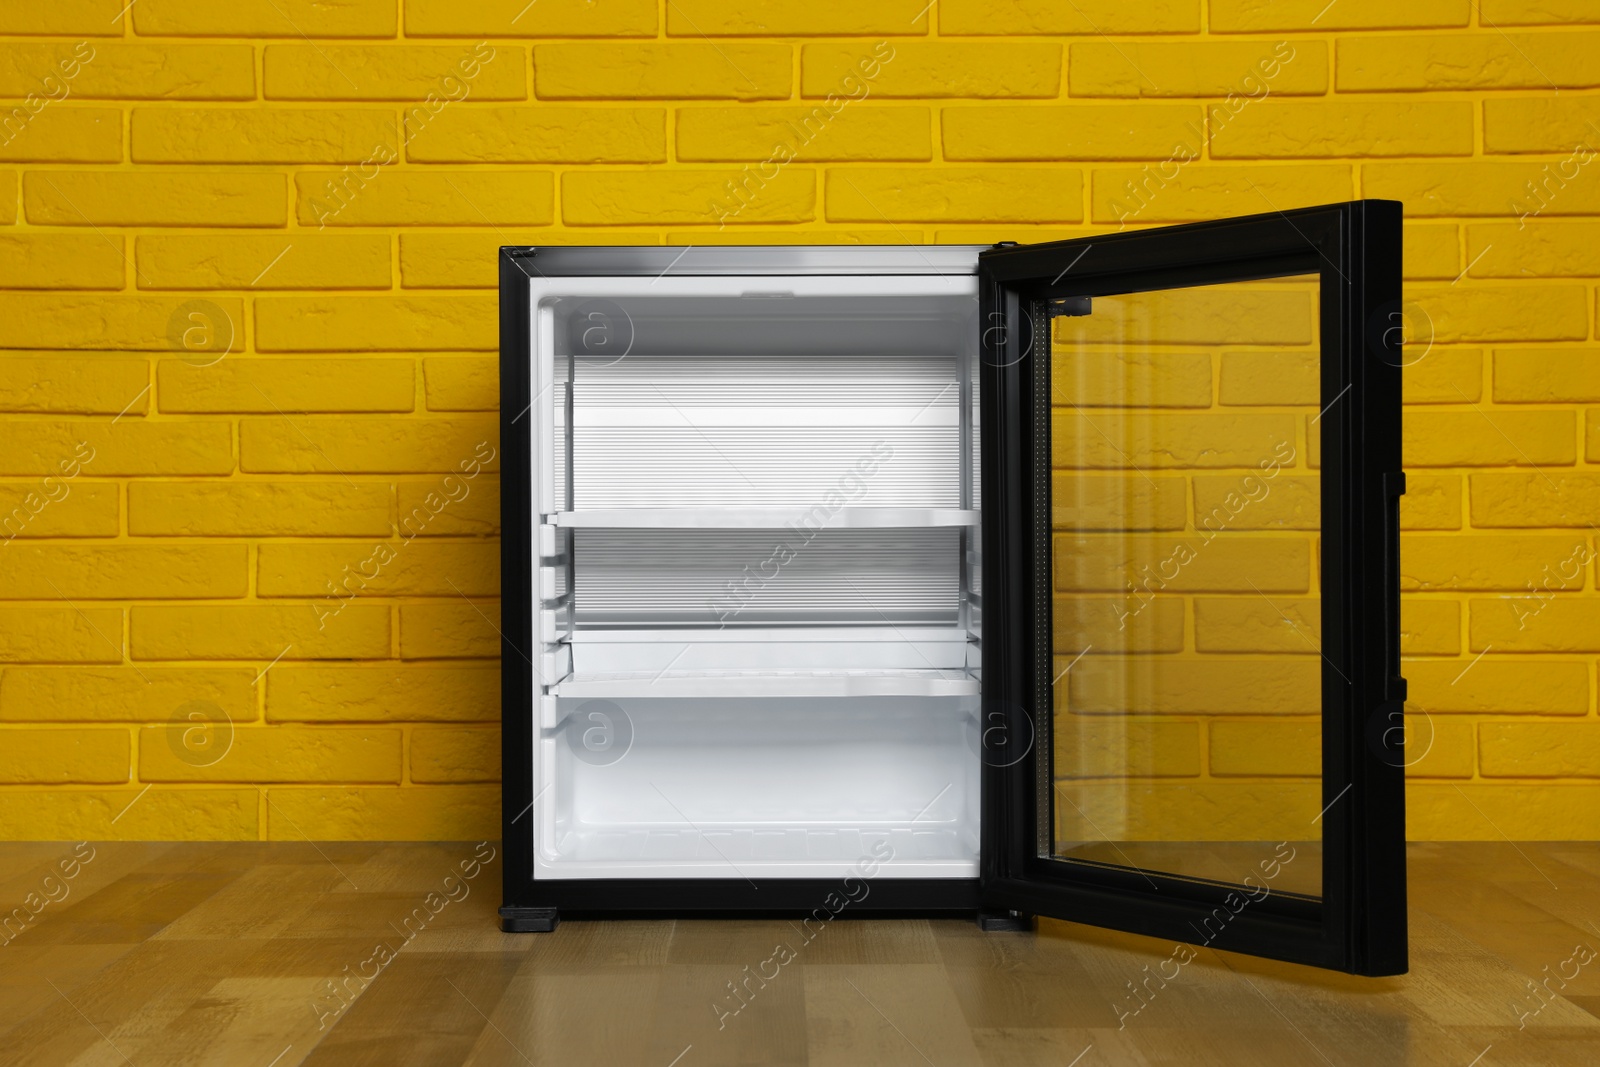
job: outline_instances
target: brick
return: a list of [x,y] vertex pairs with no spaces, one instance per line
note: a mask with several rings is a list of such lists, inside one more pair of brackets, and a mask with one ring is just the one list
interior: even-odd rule
[[1499,348],[1494,353],[1494,398],[1496,402],[1576,402],[1600,400],[1600,366],[1596,365],[1597,350],[1586,348]]
[[1433,655],[1455,655],[1461,651],[1460,629],[1461,606],[1458,601],[1426,599],[1413,596],[1402,599],[1400,644],[1402,656]]
[[1182,477],[1129,478],[1121,476],[1083,475],[1053,472],[1051,497],[1052,523],[1056,530],[1085,531],[1180,530],[1185,527],[1187,515],[1186,482]]
[[430,98],[446,109],[464,100],[521,100],[527,98],[527,54],[523,48],[507,46],[434,46],[385,44],[381,46],[327,46],[297,43],[268,45],[263,50],[263,98],[270,100],[324,100],[423,101]]
[[698,43],[673,43],[625,44],[565,43],[534,46],[535,92],[540,99],[781,99],[789,96],[792,77],[792,48],[782,44]]
[[492,596],[500,593],[498,544],[413,543],[408,541],[366,541],[333,543],[263,544],[257,549],[258,569],[256,591],[258,597],[360,598],[394,596]]
[[263,297],[255,301],[258,352],[338,351],[495,350],[498,344],[497,298],[493,295],[399,296],[325,296]]
[[1180,161],[1136,168],[1096,168],[1092,177],[1091,218],[1096,222],[1114,223],[1128,221],[1143,223],[1192,221],[1330,203],[1351,199],[1354,186],[1351,169],[1343,164],[1262,168],[1188,163],[1182,166]]
[[327,417],[242,419],[240,425],[241,469],[253,473],[378,473],[434,471],[455,473],[479,465],[492,467],[486,457],[493,457],[499,440],[497,417],[463,416],[451,418],[397,419],[386,418],[356,419]]
[[285,660],[371,658],[387,658],[390,653],[390,611],[386,605],[356,603],[343,605],[337,613],[323,618],[321,606],[313,603],[212,605],[136,605],[131,609],[130,640],[133,660],[163,660],[258,659],[268,663],[281,655]]
[[493,475],[484,475],[471,481],[451,476],[430,481],[403,481],[399,483],[399,527],[403,536],[471,535],[476,536],[492,536],[499,533],[500,501],[498,477]]
[[32,538],[115,537],[119,527],[118,487],[109,483],[69,480],[58,475],[45,480],[26,482],[0,482],[0,543],[17,537]]
[[1471,155],[1474,145],[1474,106],[1468,101],[1412,101],[1387,99],[1376,101],[1261,102],[1235,109],[1223,104],[1210,108],[1212,158],[1300,158]]
[[1321,724],[1315,720],[1290,720],[1270,722],[1244,722],[1220,721],[1209,724],[1209,771],[1215,776],[1280,776],[1319,777],[1322,771]]
[[451,841],[495,839],[500,823],[500,788],[494,784],[402,787],[275,787],[268,790],[266,840]]
[[[498,721],[501,703],[500,670],[496,667],[448,666],[304,667],[279,665],[266,678],[266,715],[269,722],[491,722]],[[4,690],[0,687],[0,715],[4,714]]]
[[1468,602],[1469,646],[1474,653],[1491,649],[1501,652],[1600,652],[1600,599],[1558,596],[1547,594],[1472,599]]
[[474,357],[439,357],[424,360],[425,402],[430,411],[498,411],[499,397],[497,360]]
[[1274,42],[1113,42],[1105,40],[1072,42],[1069,50],[1068,87],[1072,96],[1167,97],[1235,96],[1253,99],[1283,95],[1324,95],[1329,85],[1328,47],[1320,41]]
[[[88,289],[113,290],[123,288],[126,262],[121,238],[98,234],[51,233],[0,234],[0,287],[14,289]],[[16,207],[15,187],[12,183],[10,209]],[[0,195],[5,195],[4,183],[0,181]]]
[[244,412],[255,413],[411,411],[415,405],[415,365],[413,360],[374,358],[323,358],[300,359],[237,357],[209,366],[196,366],[183,360],[161,360],[156,367],[160,410],[168,412]]
[[748,167],[741,170],[646,170],[568,171],[561,177],[562,218],[568,225],[598,225],[719,223],[729,221],[744,223],[802,222],[814,218],[816,203],[816,172],[792,167],[780,168],[772,178]]
[[219,732],[218,746],[228,744],[219,755],[190,753],[176,724],[143,728],[139,732],[139,776],[142,781],[341,782],[399,782],[402,768],[402,735],[398,729],[370,728],[326,728],[293,726],[241,727]]
[[530,8],[523,0],[484,0],[467,6],[451,0],[404,0],[406,35],[411,36],[515,37],[520,36],[548,37],[589,36],[654,37],[658,29],[656,0],[611,0],[598,4],[575,0],[547,0]]
[[918,168],[828,169],[825,179],[828,221],[880,223],[888,221],[943,221],[962,222],[1047,221],[1076,222],[1082,219],[1082,172],[1075,169],[1051,168]]
[[1488,33],[1444,35],[1351,38],[1339,42],[1335,83],[1339,92],[1412,90],[1592,88],[1600,85],[1600,74],[1591,58],[1600,44],[1600,34],[1579,32],[1559,35]]
[[1066,670],[1072,656],[1092,650],[1100,654],[1119,652],[1142,653],[1173,653],[1182,649],[1184,638],[1184,604],[1180,598],[1157,597],[1142,604],[1129,602],[1127,597],[1074,597],[1055,597],[1052,614],[1053,650],[1057,653],[1056,672]]
[[[1202,653],[1256,653],[1318,655],[1321,649],[1321,606],[1319,600],[1260,596],[1238,577],[1247,575],[1264,594],[1272,589],[1251,573],[1248,562],[1242,559],[1234,567],[1233,586],[1244,586],[1245,597],[1197,598],[1194,603],[1195,623],[1195,648]],[[1298,588],[1303,591],[1308,587],[1302,581]]]
[[202,701],[214,704],[237,723],[255,719],[254,669],[94,667],[69,667],[11,667],[0,676],[0,720],[11,722],[166,722],[181,716],[180,709],[189,702]]
[[458,598],[455,603],[405,604],[400,607],[400,652],[403,659],[498,657],[501,651],[500,605],[486,600],[476,603],[464,602]]
[[1585,447],[1585,459],[1592,462],[1600,458],[1600,409],[1589,408],[1584,411]]
[[1280,406],[1285,405],[1318,406],[1321,394],[1320,360],[1315,353],[1282,349],[1255,351],[1230,351],[1222,353],[1220,364],[1219,399],[1222,404],[1245,406]]
[[687,161],[760,161],[795,159],[805,162],[831,160],[930,160],[932,153],[931,114],[928,108],[856,106],[833,111],[821,104],[812,107],[715,108],[697,107],[678,109],[676,117],[676,159]]
[[391,284],[390,239],[387,235],[301,233],[291,235],[265,234],[180,234],[140,235],[136,240],[137,270],[140,288],[181,290],[242,289],[389,288]]
[[1403,423],[1403,454],[1406,467],[1455,466],[1519,466],[1575,463],[1576,455],[1573,412],[1526,412],[1501,410],[1487,411],[1409,411]]
[[1415,0],[1399,5],[1381,0],[1343,0],[1330,6],[1323,0],[1212,0],[1210,7],[1210,29],[1218,33],[1293,30],[1316,30],[1325,32],[1335,30],[1467,26],[1471,0]]
[[1600,102],[1593,96],[1553,98],[1521,98],[1484,101],[1484,152],[1489,153],[1558,153],[1567,158],[1551,162],[1541,169],[1555,181],[1570,180],[1594,159],[1594,124],[1600,120]]
[[1408,681],[1409,701],[1413,709],[1433,713],[1585,715],[1589,707],[1589,666],[1586,662],[1566,660],[1506,660],[1493,656],[1473,660],[1407,661],[1401,671]]
[[141,480],[128,484],[128,533],[137,536],[385,536],[393,532],[391,512],[393,492],[388,484],[372,483],[298,481],[283,482],[255,481],[187,482]]
[[[1401,591],[1480,590],[1521,590],[1530,582],[1552,589],[1574,589],[1583,587],[1583,563],[1593,556],[1586,538],[1575,535],[1409,535],[1401,538]],[[1576,560],[1570,567],[1561,567],[1562,561]]]
[[[1131,463],[1147,470],[1153,468],[1195,468],[1254,467],[1278,454],[1275,450],[1286,441],[1291,449],[1296,436],[1293,416],[1276,414],[1220,416],[1211,414],[1125,415],[1096,413],[1092,416],[1059,414],[1052,415],[1052,467],[1124,470]],[[1226,426],[1226,439],[1218,441],[1218,433]]]
[[[1304,847],[1290,853],[1288,842],[1303,842],[1323,803],[1321,785],[1314,781],[1249,781],[1221,779],[1163,782],[1159,788],[1132,789],[1126,781],[1079,783],[1070,790],[1070,805],[1058,800],[1056,830],[1063,843],[1106,840],[1093,826],[1117,827],[1113,834],[1123,841],[1136,842],[1146,840],[1256,842],[1260,861],[1270,860],[1278,847],[1265,842],[1284,842],[1282,856],[1300,868],[1294,874],[1282,873],[1274,889],[1286,889],[1293,883],[1314,895],[1321,881]],[[1233,879],[1252,869],[1246,860],[1225,876]],[[1197,861],[1186,858],[1175,866],[1186,871],[1199,867]]]
[[1425,355],[1403,366],[1403,402],[1408,405],[1477,403],[1483,397],[1483,352],[1477,349],[1425,349]]
[[384,0],[238,0],[224,5],[196,4],[189,0],[142,0],[133,8],[134,30],[141,36],[215,36],[308,38],[313,37],[394,37],[398,29],[395,5]]
[[1069,719],[1058,717],[1055,724],[1057,748],[1053,765],[1057,779],[1116,777],[1194,777],[1201,771],[1199,725],[1191,722],[1144,721],[1124,718],[1115,720]]
[[1600,276],[1600,223],[1569,219],[1559,221],[1472,225],[1467,228],[1467,256],[1473,265],[1467,273],[1474,278],[1587,277]]
[[[665,244],[674,246],[689,245],[748,245],[752,244],[793,245],[840,245],[923,244],[923,232],[917,228],[894,227],[880,230],[861,228],[800,228],[781,230],[732,229],[723,231],[706,229],[669,232],[665,236]],[[607,238],[621,235],[604,233]],[[969,243],[940,241],[934,243]],[[655,243],[647,239],[646,244]]]
[[149,384],[149,364],[144,360],[108,356],[102,357],[49,356],[37,358],[4,354],[0,359],[0,412],[15,413],[84,414],[118,414],[127,409],[143,415],[145,408],[142,396]]
[[1142,591],[1170,593],[1206,591],[1307,591],[1310,578],[1310,539],[1298,538],[1215,536],[1208,541],[1206,533],[1187,536],[1075,535],[1058,533],[1053,539],[1053,586],[1060,592],[1121,592],[1132,583]]
[[1321,698],[1321,663],[1316,660],[1259,659],[1233,660],[1210,657],[1203,659],[1125,659],[1090,654],[1073,667],[1068,677],[1069,702],[1075,712],[1125,714],[1258,714],[1277,715],[1318,711]]
[[[0,109],[0,161],[31,162],[117,163],[122,159],[122,114],[116,109],[51,107],[41,105],[38,110],[24,101]],[[53,177],[69,177],[56,171]]]
[[1461,274],[1461,266],[1457,227],[1453,224],[1408,224],[1403,227],[1403,273],[1407,279],[1431,279],[1454,280]]
[[1517,162],[1476,161],[1444,163],[1374,163],[1363,166],[1362,189],[1363,196],[1403,200],[1410,216],[1470,216],[1579,215],[1600,213],[1600,181],[1592,169],[1581,171],[1575,180],[1565,181],[1548,169],[1558,165],[1535,161]]
[[20,35],[123,36],[125,25],[119,15],[124,9],[119,0],[60,0],[49,5],[18,3],[0,8],[0,34]]
[[18,189],[18,180],[16,171],[0,171],[0,224],[10,225],[15,223],[17,219]]
[[1278,473],[1270,477],[1262,473],[1205,476],[1197,475],[1192,479],[1197,529],[1215,532],[1226,531],[1320,529],[1320,478]]
[[780,0],[753,0],[732,5],[724,0],[674,0],[667,8],[667,33],[676,36],[731,36],[922,35],[928,32],[930,21],[925,0],[881,0],[870,5],[847,0],[820,0],[800,6]]
[[286,220],[284,176],[276,174],[225,174],[197,172],[103,171],[28,172],[23,179],[24,206],[29,223],[50,225],[131,226],[283,226]]
[[[36,349],[100,349],[144,351],[161,351],[180,348],[186,312],[197,309],[183,300],[163,297],[0,293],[0,320],[8,323],[6,334],[0,337],[0,346]],[[211,315],[219,313],[232,323],[243,323],[243,302],[235,298],[220,297],[202,302],[202,310]]]
[[614,107],[602,108],[539,105],[531,107],[482,107],[446,109],[405,147],[407,160],[435,163],[650,163],[666,161],[666,109]]
[[261,803],[261,789],[149,789],[137,783],[118,789],[17,789],[0,793],[0,831],[8,840],[51,841],[75,840],[80,834],[98,841],[253,841],[257,839],[256,810]]
[[1456,783],[1410,783],[1407,792],[1407,836],[1409,840],[1529,841],[1534,840],[1565,841],[1582,840],[1593,822],[1593,812],[1600,801],[1600,791],[1591,784],[1544,782],[1532,785],[1477,781],[1469,792]]
[[949,107],[942,110],[942,146],[946,160],[1078,160],[1167,159],[1179,143],[1191,146],[1197,155],[1204,140],[1203,112],[1195,106],[1150,104],[1079,104],[1062,106],[993,106]]
[[1600,723],[1485,723],[1480,726],[1482,774],[1493,777],[1600,777]]
[[399,143],[394,111],[373,109],[271,108],[192,109],[135,108],[131,120],[132,160],[137,163],[289,163],[362,164],[363,174],[391,161]]
[[1477,762],[1477,739],[1473,723],[1438,721],[1425,715],[1406,715],[1403,720],[1405,752],[1403,757],[1408,778],[1473,778]]
[[194,99],[249,100],[255,98],[254,51],[248,45],[99,43],[90,46],[63,41],[46,44],[0,43],[0,96],[21,98],[32,92],[60,97],[64,89],[72,97],[92,99]]
[[1060,92],[1063,54],[1060,44],[1040,42],[900,41],[888,46],[863,42],[806,44],[801,51],[801,96],[809,98],[852,98],[867,94],[882,98],[938,98],[965,97],[1054,98]]
[[584,230],[508,231],[498,229],[488,233],[403,233],[400,237],[400,274],[403,286],[410,288],[496,288],[499,283],[499,248],[508,245],[658,244],[659,236],[653,233]]
[[15,546],[0,554],[0,597],[11,599],[212,598],[244,596],[247,590],[245,545],[144,545],[122,544]]
[[255,788],[218,790],[183,788],[149,788],[134,783],[124,788],[96,790],[75,789],[19,790],[0,793],[0,830],[9,840],[72,840],[82,835],[97,841],[257,840],[260,791]]
[[[1053,324],[1057,344],[1103,343],[1112,345],[1145,344],[1241,344],[1308,345],[1316,339],[1316,292],[1312,286],[1255,286],[1244,284],[1221,290],[1210,286],[1096,297],[1091,317],[1058,317]],[[1219,418],[1212,426],[1225,425]]]
[[1482,20],[1497,26],[1575,23],[1600,23],[1600,14],[1588,0],[1479,0]]
[[1209,407],[1211,403],[1212,379],[1210,355],[1204,352],[1074,349],[1052,354],[1051,383],[1052,403],[1057,405],[1142,408],[1161,407]]
[[413,782],[426,783],[474,782],[498,782],[501,777],[501,761],[500,730],[496,728],[418,728],[412,732],[410,742],[410,777]]
[[296,214],[301,225],[458,225],[540,225],[553,221],[554,175],[544,171],[502,172],[459,171],[451,172],[380,172],[370,180],[349,169],[337,172],[309,171],[295,175]]
[[226,420],[149,422],[130,418],[116,422],[56,420],[0,421],[0,474],[69,476],[74,463],[100,477],[167,474],[172,475],[227,474],[233,470],[232,428]]
[[125,729],[34,729],[7,727],[0,730],[0,784],[117,783],[128,781],[130,776],[129,737]]
[[1461,528],[1462,514],[1462,488],[1460,476],[1451,475],[1417,475],[1408,475],[1406,491],[1400,502],[1400,525],[1402,530],[1455,530]]
[[1152,0],[1134,9],[1116,0],[1080,0],[1066,5],[1050,0],[944,0],[937,7],[941,35],[1088,34],[1106,33],[1116,34],[1196,33],[1200,28],[1200,0]]
[[1469,476],[1472,524],[1478,527],[1523,528],[1564,527],[1588,529],[1600,523],[1600,474],[1556,472],[1474,474]]
[[120,608],[24,607],[0,605],[0,663],[116,663],[122,660],[121,639],[124,615]]
[[1535,287],[1452,286],[1431,288],[1415,287],[1407,295],[1431,330],[1431,338],[1438,343],[1513,341],[1570,341],[1587,339],[1589,306],[1588,291],[1581,286],[1549,286]]

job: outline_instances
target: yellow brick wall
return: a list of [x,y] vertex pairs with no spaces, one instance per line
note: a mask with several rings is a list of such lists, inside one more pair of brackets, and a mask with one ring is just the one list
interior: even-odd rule
[[[1405,200],[1410,337],[1428,355],[1407,372],[1406,643],[1414,713],[1437,740],[1412,777],[1410,829],[1415,838],[1589,838],[1600,828],[1600,726],[1593,701],[1600,612],[1593,553],[1600,494],[1600,348],[1592,333],[1600,259],[1600,4],[1581,0],[826,0],[138,0],[0,0],[0,517],[0,784],[0,837],[479,838],[497,830],[496,247],[504,243],[963,242],[1060,237],[1368,196]],[[1315,659],[1281,652],[1258,684],[1195,649],[1206,597],[1141,613],[1137,640],[1195,654],[1168,687],[1152,672],[1149,692],[1209,692],[1211,703],[1144,706],[1119,752],[1199,783],[1219,779],[1268,805],[1294,789],[1304,725],[1250,715]],[[1137,380],[1185,448],[1184,403],[1262,405],[1263,354],[1217,349]],[[1182,530],[1195,504],[1227,489],[1201,472],[1130,491],[1156,532]],[[1270,517],[1292,529],[1305,508],[1286,493]],[[1245,644],[1264,629],[1233,619]]]

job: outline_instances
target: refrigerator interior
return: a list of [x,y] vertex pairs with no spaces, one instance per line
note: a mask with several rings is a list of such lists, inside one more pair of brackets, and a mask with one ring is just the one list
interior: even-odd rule
[[868,858],[880,877],[976,877],[979,761],[976,290],[972,275],[534,278],[534,497],[538,526],[539,738],[533,758],[535,878],[840,878]]

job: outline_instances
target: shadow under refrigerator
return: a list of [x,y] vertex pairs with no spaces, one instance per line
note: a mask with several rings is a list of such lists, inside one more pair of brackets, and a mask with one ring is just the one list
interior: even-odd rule
[[1042,915],[1369,975],[1405,970],[1404,682],[1399,673],[1401,206],[1363,201],[1029,246],[511,247],[501,249],[504,930],[551,931],[561,918],[782,915],[817,924],[863,916],[970,916],[988,929],[1024,929]]

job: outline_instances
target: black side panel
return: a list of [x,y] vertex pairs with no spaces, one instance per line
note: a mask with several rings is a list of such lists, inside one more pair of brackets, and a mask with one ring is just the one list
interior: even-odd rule
[[532,249],[502,248],[500,258],[500,398],[502,627],[502,807],[503,891],[505,905],[526,905],[532,885],[532,758],[534,739],[533,672],[529,657],[532,646],[531,557],[532,527],[530,492],[531,434],[527,410],[531,402],[529,351],[531,340],[528,276],[516,257],[531,255]]

